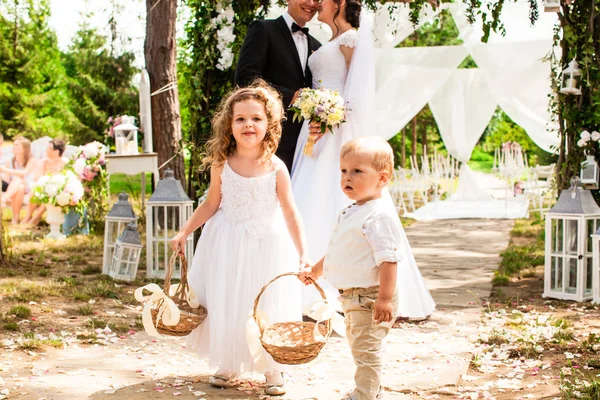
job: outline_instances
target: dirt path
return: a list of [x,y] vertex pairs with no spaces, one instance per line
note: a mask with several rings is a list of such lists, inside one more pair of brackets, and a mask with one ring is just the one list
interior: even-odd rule
[[[456,385],[461,375],[466,372],[471,358],[472,340],[482,315],[479,297],[487,297],[491,289],[491,278],[499,260],[498,254],[507,246],[512,221],[496,220],[451,220],[415,224],[406,229],[417,260],[438,307],[431,319],[420,323],[402,323],[394,330],[387,345],[384,381],[388,399],[414,398],[417,391],[442,392]],[[102,336],[110,345],[80,347],[75,344],[63,350],[52,349],[42,354],[32,355],[5,347],[0,362],[0,390],[9,390],[8,398],[31,399],[170,399],[174,397],[185,399],[261,399],[260,376],[235,389],[218,391],[206,384],[211,372],[205,363],[198,360],[181,339],[152,340],[143,333],[120,337],[108,332]],[[347,344],[343,338],[332,337],[317,360],[307,365],[290,367],[286,399],[311,399],[330,400],[341,399],[352,387],[353,365]]]

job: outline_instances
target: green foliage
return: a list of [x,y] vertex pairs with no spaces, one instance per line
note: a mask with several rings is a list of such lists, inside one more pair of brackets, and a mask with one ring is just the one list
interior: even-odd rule
[[62,58],[65,68],[68,81],[68,90],[71,100],[71,108],[76,119],[71,128],[74,140],[77,144],[81,144],[96,140],[103,142],[106,122],[110,116],[125,114],[135,115],[138,109],[137,90],[132,85],[132,76],[139,71],[133,66],[134,58],[134,53],[128,52],[113,57],[107,47],[107,40],[94,29],[87,28],[85,20],[77,33],[67,53]]
[[6,0],[0,0],[0,5],[6,12],[0,14],[0,131],[8,136],[23,135],[32,138],[45,135],[59,136],[73,118],[66,106],[68,100],[64,80],[64,69],[61,63],[59,50],[55,33],[50,29],[47,22],[50,15],[49,0],[30,0],[18,3]]
[[179,80],[187,83],[181,90],[182,94],[188,101],[189,114],[188,125],[183,127],[184,131],[194,147],[190,161],[190,169],[189,180],[193,182],[196,196],[200,194],[206,189],[208,182],[208,176],[198,171],[204,147],[210,137],[211,127],[210,122],[219,102],[233,87],[235,67],[241,46],[246,35],[248,25],[256,19],[264,18],[269,7],[269,0],[233,0],[231,4],[235,13],[234,28],[235,39],[230,45],[235,57],[232,66],[224,71],[217,68],[217,64],[220,56],[217,46],[217,27],[211,20],[218,15],[217,8],[221,5],[221,1],[208,2],[201,0],[187,0],[187,5],[190,9],[192,16],[186,26],[187,39],[183,44],[185,48],[184,58],[179,60],[180,76]]
[[130,53],[114,56],[107,50],[106,39],[93,30],[86,27],[85,19],[68,52],[64,53],[59,49],[55,32],[47,25],[50,14],[50,0],[0,0],[0,132],[9,137],[21,135],[34,139],[42,136],[65,137],[75,144],[81,144],[95,139],[103,141],[104,123],[109,115],[124,113],[135,114],[137,110],[137,94],[131,83],[132,75],[137,72],[133,65],[134,55]]

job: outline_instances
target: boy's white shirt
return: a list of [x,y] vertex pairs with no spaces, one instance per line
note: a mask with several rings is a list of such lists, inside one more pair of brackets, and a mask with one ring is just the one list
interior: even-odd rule
[[365,288],[379,285],[379,265],[384,262],[401,262],[400,244],[402,243],[400,222],[395,210],[390,208],[387,201],[382,198],[369,201],[361,205],[351,205],[340,213],[337,225],[332,234],[324,259],[324,276],[336,289]]

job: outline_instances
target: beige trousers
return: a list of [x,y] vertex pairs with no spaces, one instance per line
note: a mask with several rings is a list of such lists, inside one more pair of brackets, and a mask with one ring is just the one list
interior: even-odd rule
[[[383,341],[388,334],[395,319],[388,323],[375,324],[372,308],[378,296],[379,286],[367,288],[356,288],[340,291],[340,301],[344,313],[347,337],[357,369],[355,375],[356,388],[352,395],[352,400],[377,400],[380,390],[382,365],[382,347]],[[392,303],[394,317],[398,311],[398,296],[395,292]]]

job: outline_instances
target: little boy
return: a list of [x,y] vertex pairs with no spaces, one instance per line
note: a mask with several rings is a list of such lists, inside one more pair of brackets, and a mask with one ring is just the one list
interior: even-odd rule
[[390,330],[398,309],[396,282],[397,263],[401,261],[399,248],[401,235],[400,221],[391,200],[382,196],[382,192],[389,182],[393,169],[393,153],[389,144],[383,139],[372,137],[361,137],[346,143],[341,150],[340,166],[341,172],[341,187],[345,194],[356,202],[341,212],[324,258],[310,268],[301,272],[300,279],[308,284],[307,276],[315,280],[323,275],[340,292],[340,300],[345,317],[347,336],[357,368],[355,375],[356,390],[345,400],[374,400],[380,397],[382,364],[381,357],[382,342]]

